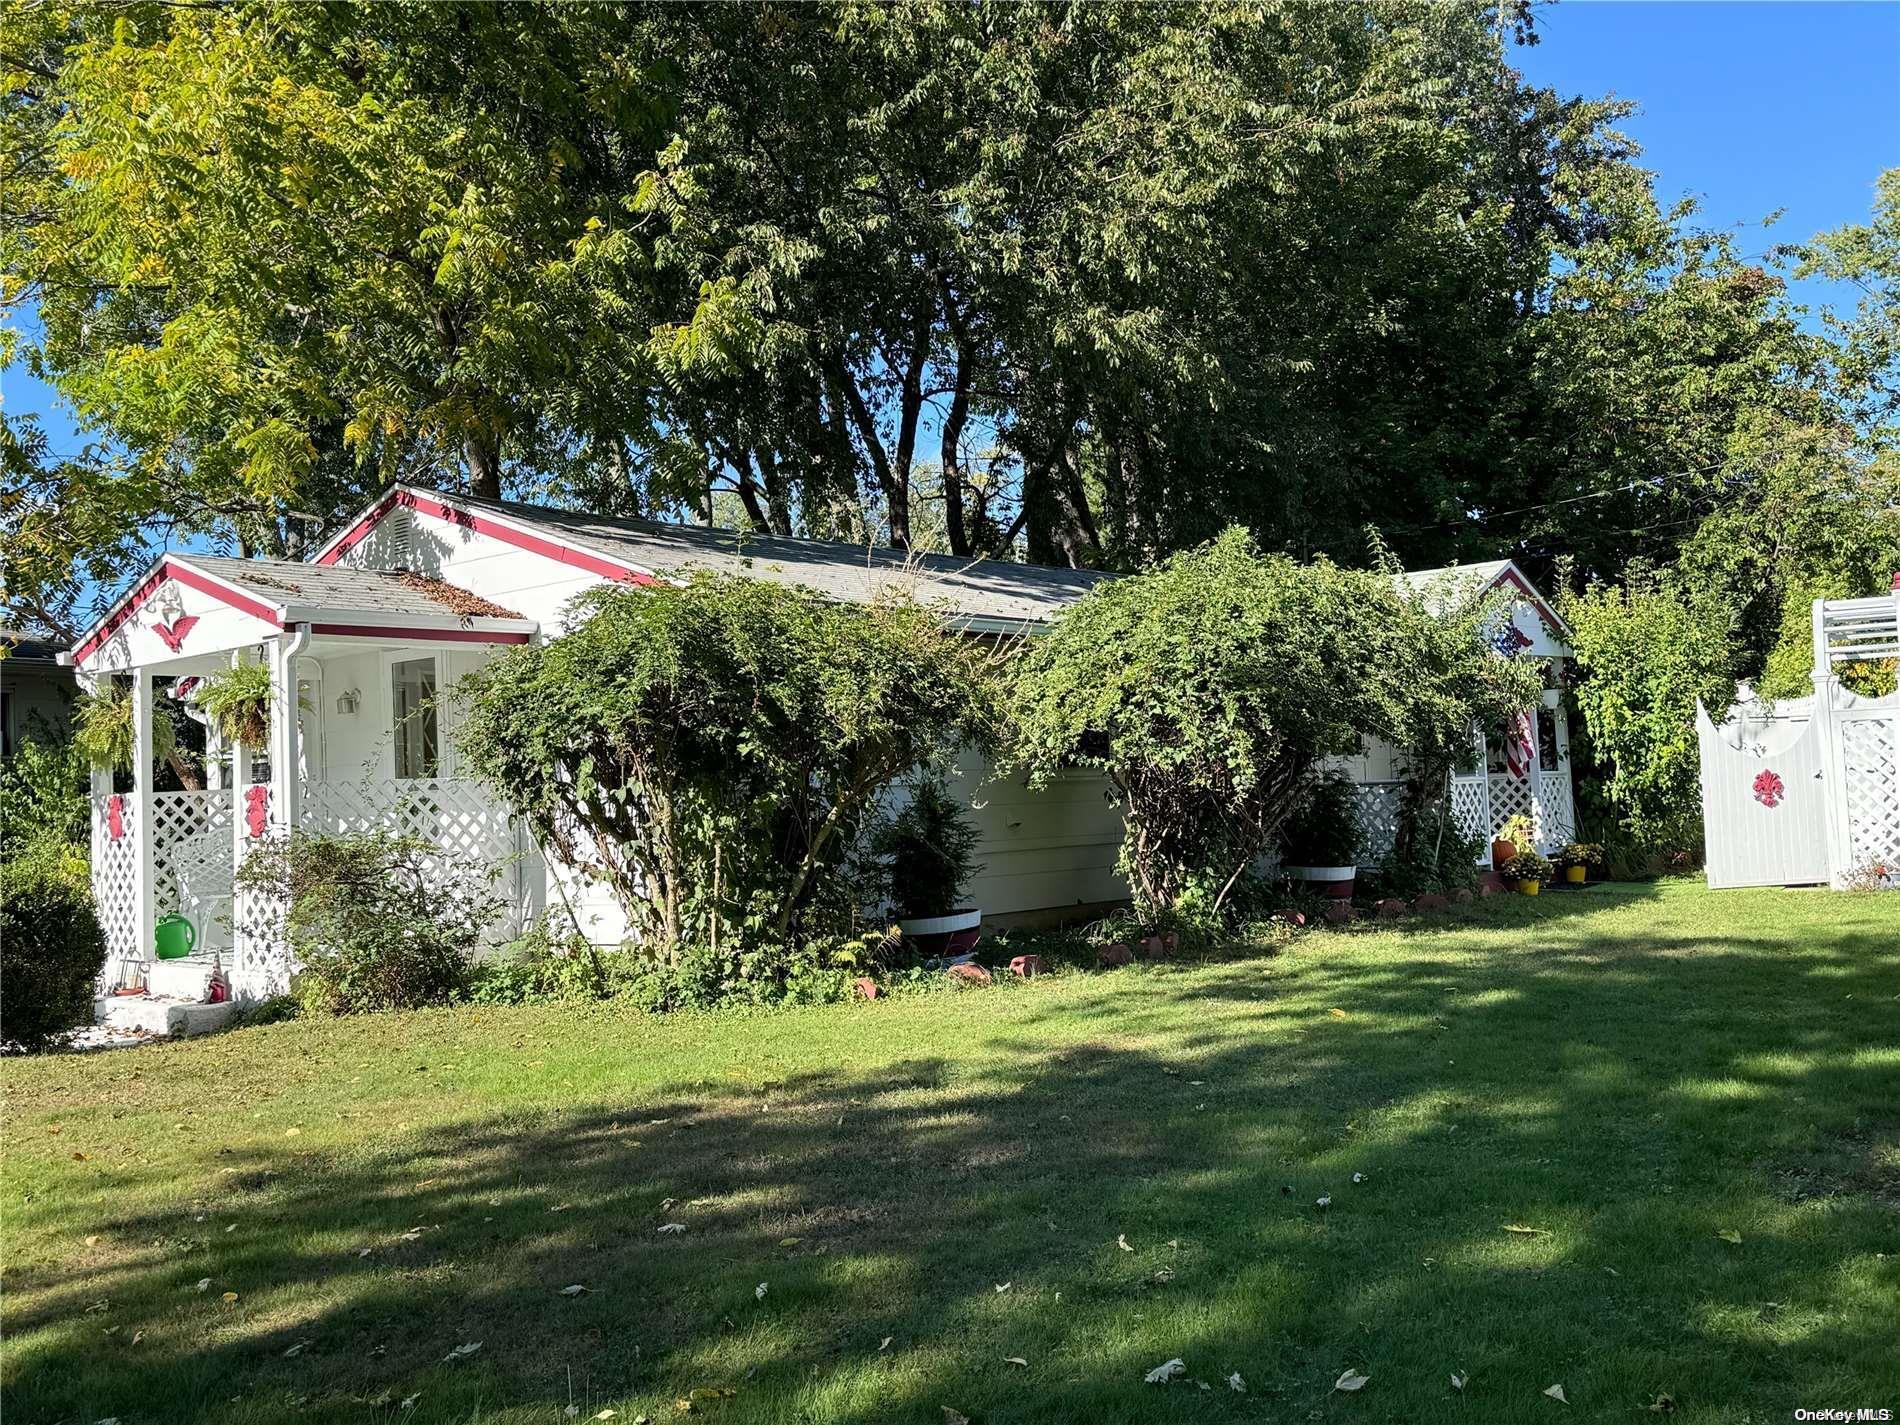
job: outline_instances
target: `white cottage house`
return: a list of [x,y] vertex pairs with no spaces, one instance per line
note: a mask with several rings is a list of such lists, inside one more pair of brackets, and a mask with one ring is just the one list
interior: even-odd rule
[[[191,680],[239,659],[267,663],[275,690],[270,747],[222,747],[210,731],[206,789],[156,793],[142,771],[125,792],[97,773],[93,793],[93,877],[109,944],[108,986],[143,978],[155,993],[198,998],[215,954],[242,995],[280,990],[289,976],[274,909],[233,893],[233,873],[254,838],[290,832],[388,828],[422,836],[469,865],[502,868],[512,907],[505,935],[551,904],[566,904],[596,943],[619,944],[626,924],[611,897],[543,856],[487,788],[463,775],[454,745],[455,700],[436,696],[501,648],[561,635],[574,596],[605,581],[655,583],[701,568],[799,584],[841,601],[866,602],[896,583],[944,610],[950,626],[975,635],[1034,634],[1106,574],[974,560],[605,517],[396,486],[304,563],[167,553],[71,651],[81,685],[128,678],[143,739],[155,698],[188,694]],[[992,923],[1090,914],[1127,897],[1115,867],[1121,823],[1099,776],[1077,774],[1035,793],[972,762],[962,768],[986,867],[969,892]],[[1566,730],[1554,692],[1517,747],[1492,749],[1483,768],[1454,786],[1456,813],[1472,835],[1485,835],[1517,811],[1532,814],[1547,846],[1568,838],[1572,820]],[[1505,639],[1511,650],[1563,667],[1564,628],[1526,578],[1509,562],[1406,576],[1420,588],[1456,578],[1520,593]],[[1399,780],[1391,750],[1371,745],[1350,764],[1363,789],[1371,861],[1389,844]],[[197,950],[188,960],[152,963],[154,925],[165,914],[183,914],[197,930]],[[152,767],[149,745],[135,766]]]

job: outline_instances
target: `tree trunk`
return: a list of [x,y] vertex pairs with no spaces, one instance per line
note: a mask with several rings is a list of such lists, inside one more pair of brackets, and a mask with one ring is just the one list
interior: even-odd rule
[[502,497],[499,459],[491,441],[478,433],[470,432],[464,435],[464,454],[471,492],[478,497],[498,500]]
[[941,466],[947,535],[952,554],[962,558],[970,556],[972,543],[964,509],[964,476],[961,455],[961,440],[968,416],[973,362],[966,325],[956,305],[949,281],[941,282],[945,314],[956,352],[956,365],[951,402],[941,434]]

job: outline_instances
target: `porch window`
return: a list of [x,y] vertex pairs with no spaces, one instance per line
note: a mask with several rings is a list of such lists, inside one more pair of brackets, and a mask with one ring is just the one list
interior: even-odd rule
[[392,699],[395,777],[399,779],[429,778],[438,775],[439,740],[436,701],[436,673],[434,657],[396,661],[392,666]]

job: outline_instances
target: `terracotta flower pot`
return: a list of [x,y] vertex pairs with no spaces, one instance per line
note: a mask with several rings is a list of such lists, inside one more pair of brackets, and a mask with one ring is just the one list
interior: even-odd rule
[[1512,841],[1501,839],[1494,839],[1491,845],[1491,863],[1494,868],[1500,867],[1516,855],[1518,849]]

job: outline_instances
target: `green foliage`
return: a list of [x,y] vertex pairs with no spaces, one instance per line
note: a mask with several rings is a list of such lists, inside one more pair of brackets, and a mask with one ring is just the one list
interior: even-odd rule
[[50,741],[28,738],[18,742],[12,755],[0,762],[0,860],[11,860],[26,853],[26,848],[43,842],[70,848],[83,858],[88,842],[90,810],[87,758],[75,738]]
[[1363,838],[1358,820],[1355,784],[1343,771],[1329,771],[1315,778],[1296,811],[1283,826],[1280,836],[1280,861],[1286,866],[1349,866],[1357,864]]
[[594,1000],[609,997],[616,992],[615,962],[621,957],[603,954],[571,929],[563,933],[545,917],[535,922],[523,935],[497,953],[478,960],[471,969],[465,993],[470,1002],[493,1004],[551,1003]]
[[582,597],[574,629],[555,643],[516,649],[473,674],[461,745],[467,760],[561,857],[612,886],[641,942],[666,961],[693,943],[738,961],[764,947],[792,944],[848,928],[858,899],[839,873],[875,800],[903,772],[944,759],[962,743],[990,740],[995,717],[991,654],[971,639],[946,632],[932,611],[897,599],[866,608],[838,606],[806,591],[744,578],[699,576],[681,585],[601,589]]
[[94,986],[106,960],[107,946],[97,918],[84,857],[43,841],[36,848],[0,857],[0,979],[4,979],[4,997],[0,1001],[0,1046],[31,1052],[42,1049],[63,1032],[91,1022]]
[[1380,894],[1410,900],[1425,892],[1449,896],[1463,890],[1475,890],[1479,880],[1478,860],[1486,848],[1475,839],[1466,837],[1449,821],[1441,831],[1434,827],[1433,835],[1417,838],[1408,854],[1396,851],[1381,861],[1371,874]]
[[1625,828],[1644,845],[1684,847],[1700,844],[1700,762],[1695,720],[1698,699],[1719,717],[1733,702],[1735,683],[1731,609],[1710,597],[1693,601],[1663,581],[1651,580],[1626,589],[1595,586],[1563,603],[1578,663],[1584,675],[1575,692],[1594,749],[1609,771],[1604,792]]
[[1520,849],[1530,849],[1534,847],[1536,839],[1534,823],[1528,814],[1518,813],[1507,819],[1497,833],[1496,839],[1508,842]]
[[206,676],[195,694],[196,701],[216,724],[227,745],[242,743],[252,748],[268,746],[272,692],[270,668],[266,664],[247,662],[215,670]]
[[305,1009],[313,1013],[346,1014],[421,1007],[451,1001],[466,984],[471,957],[502,906],[489,885],[452,872],[428,842],[374,831],[366,834],[299,836],[258,846],[239,871],[240,884],[267,892],[288,907],[285,935],[300,969],[293,988]]
[[1494,685],[1500,698],[1517,684],[1518,674],[1489,672],[1506,664],[1473,636],[1462,647],[1434,630],[1424,606],[1400,597],[1387,576],[1262,556],[1238,528],[1200,549],[1174,556],[1153,571],[1104,584],[1062,614],[1025,655],[1018,693],[1018,758],[1041,783],[1071,764],[1095,768],[1111,778],[1125,809],[1122,867],[1130,878],[1137,909],[1148,919],[1186,902],[1219,916],[1245,872],[1272,842],[1321,758],[1354,752],[1362,735],[1406,745],[1417,738],[1449,738],[1485,709],[1462,700]]
[[873,830],[872,843],[875,852],[889,861],[889,894],[901,917],[940,917],[963,907],[964,887],[981,868],[974,858],[981,836],[940,776],[927,773],[915,779],[907,805]]
[[[97,692],[80,695],[74,709],[74,743],[91,766],[102,770],[148,772],[136,767],[136,745],[132,690],[116,681],[104,683]],[[155,699],[151,721],[152,747],[155,762],[167,760],[175,745],[175,729]]]

